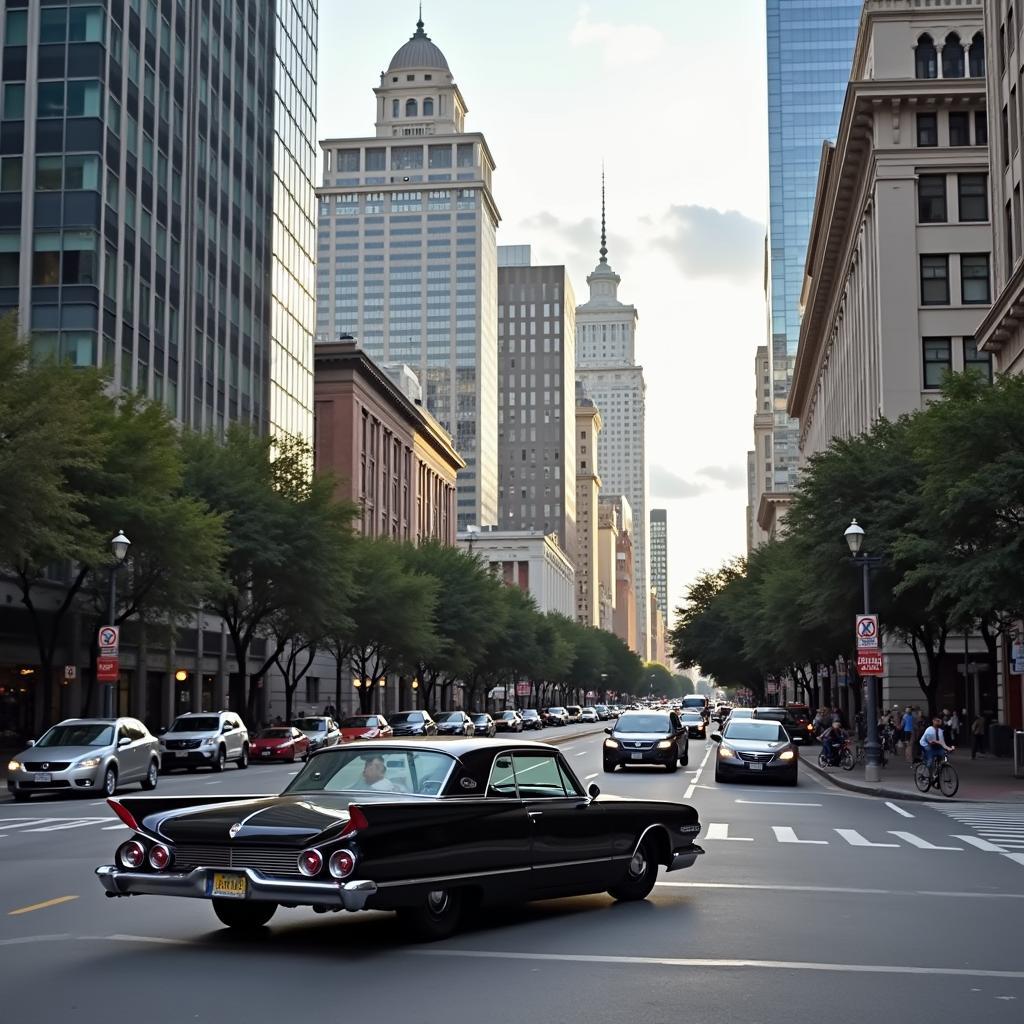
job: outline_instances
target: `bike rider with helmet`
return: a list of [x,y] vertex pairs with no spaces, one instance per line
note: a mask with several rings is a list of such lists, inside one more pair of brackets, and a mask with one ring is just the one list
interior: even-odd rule
[[946,744],[940,716],[933,716],[932,725],[925,730],[919,742],[922,749],[925,763],[930,770],[935,759],[945,752],[952,752],[955,748]]
[[839,752],[842,748],[846,735],[839,720],[835,718],[829,728],[822,733],[821,740],[824,756],[829,763],[834,765]]

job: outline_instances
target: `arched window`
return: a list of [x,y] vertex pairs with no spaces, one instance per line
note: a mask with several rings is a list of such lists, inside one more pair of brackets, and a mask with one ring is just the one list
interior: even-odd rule
[[433,99],[428,97],[423,100],[423,116],[433,116],[434,112],[434,104]]
[[970,77],[984,77],[986,72],[985,65],[985,47],[983,34],[980,32],[973,37],[969,53],[969,71]]
[[919,37],[915,50],[915,77],[919,79],[932,79],[938,77],[937,62],[937,51],[931,36],[926,33]]
[[963,78],[965,73],[964,50],[959,36],[956,32],[952,32],[946,37],[942,53],[942,72],[944,78]]
[[418,108],[417,101],[414,99],[407,99],[405,106],[405,117],[417,117]]
[[400,114],[400,101],[396,98],[392,100],[392,118],[398,118]]

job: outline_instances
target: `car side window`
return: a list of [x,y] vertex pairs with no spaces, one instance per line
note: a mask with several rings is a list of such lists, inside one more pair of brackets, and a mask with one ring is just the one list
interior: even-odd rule
[[506,754],[501,754],[496,757],[493,763],[487,788],[487,796],[505,798],[517,796],[516,778],[511,756]]
[[518,784],[519,793],[522,798],[544,798],[563,797],[567,795],[556,756],[544,754],[515,754],[512,759],[515,776]]
[[132,738],[126,724],[122,723],[119,727],[118,732],[118,740],[125,738],[131,739]]
[[562,784],[567,795],[583,796],[579,787],[573,780],[569,774],[564,764],[560,760],[558,766]]
[[670,714],[670,722],[671,726],[674,730],[678,730],[682,728],[681,722],[677,715],[674,712]]

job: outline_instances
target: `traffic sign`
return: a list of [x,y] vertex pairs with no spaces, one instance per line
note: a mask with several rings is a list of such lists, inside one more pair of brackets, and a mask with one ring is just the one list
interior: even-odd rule
[[117,680],[119,676],[119,660],[116,656],[110,657],[101,657],[97,658],[97,680],[103,682],[113,682]]
[[77,675],[77,667],[74,665],[65,665],[64,670],[64,679],[70,681],[75,679]]
[[516,696],[529,696],[531,692],[531,685],[529,681],[517,681],[516,686]]
[[880,645],[879,638],[879,624],[877,615],[867,614],[862,614],[856,616],[856,623],[855,632],[858,650],[872,649],[878,649]]
[[100,626],[97,642],[101,655],[116,657],[119,652],[119,627],[111,625]]
[[884,664],[883,655],[880,650],[868,650],[857,650],[856,666],[858,673],[862,676],[881,676],[884,672]]

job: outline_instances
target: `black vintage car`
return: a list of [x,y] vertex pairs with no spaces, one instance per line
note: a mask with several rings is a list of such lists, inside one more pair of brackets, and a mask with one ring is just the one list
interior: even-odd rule
[[247,798],[175,797],[110,799],[111,807],[135,835],[117,848],[113,864],[98,867],[96,874],[110,897],[144,894],[209,899],[220,922],[235,929],[256,930],[268,922],[278,907],[312,906],[317,911],[389,910],[398,912],[419,937],[434,939],[452,934],[468,906],[608,892],[616,900],[641,900],[651,892],[660,864],[671,870],[690,867],[703,850],[693,842],[701,829],[695,807],[672,802],[602,798],[594,784],[586,791],[561,753],[552,746],[534,741],[469,738],[452,740],[383,740],[330,748],[314,755],[281,795]]
[[620,766],[650,764],[663,765],[670,772],[688,764],[688,745],[689,733],[675,712],[650,709],[643,711],[629,711],[621,715],[613,727],[605,730],[609,737],[603,744],[603,768],[605,772],[613,772]]

